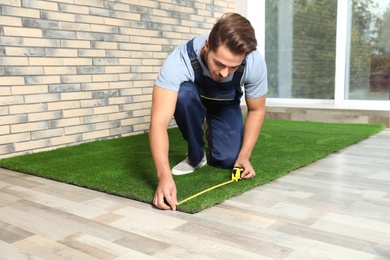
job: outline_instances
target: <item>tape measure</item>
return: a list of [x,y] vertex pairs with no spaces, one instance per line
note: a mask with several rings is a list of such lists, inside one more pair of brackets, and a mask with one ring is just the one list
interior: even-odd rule
[[183,200],[178,203],[178,205],[179,205],[192,199],[200,195],[217,188],[233,182],[237,182],[237,181],[241,180],[241,174],[243,173],[244,169],[240,167],[234,167],[232,171],[231,178],[231,180],[224,182],[202,191]]

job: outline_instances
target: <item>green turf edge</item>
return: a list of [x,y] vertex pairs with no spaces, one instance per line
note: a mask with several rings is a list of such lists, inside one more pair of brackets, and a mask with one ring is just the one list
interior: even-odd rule
[[[254,179],[241,181],[236,183],[229,184],[225,186],[209,192],[179,206],[178,210],[189,213],[194,213],[222,202],[227,199],[241,194],[255,187],[271,181],[293,170],[308,164],[324,157],[330,153],[334,152],[346,146],[342,145],[331,150],[318,155],[313,159],[293,164],[292,167],[283,168],[276,172],[272,172],[273,177],[269,178],[267,174],[274,169],[262,169]],[[38,155],[46,157],[50,154],[53,154],[55,150],[50,151],[19,156],[0,160],[0,167],[2,167],[17,171],[23,172],[58,181],[104,192],[115,195],[137,200],[148,203],[152,202],[154,192],[153,188],[140,193],[134,194],[130,191],[120,188],[121,184],[120,178],[116,185],[106,186],[104,180],[97,180],[103,183],[99,185],[79,182],[77,178],[62,178],[55,175],[48,175],[44,176],[40,173],[29,169],[29,166],[23,165],[22,161],[26,157]],[[199,178],[206,179],[208,186],[199,188],[206,188],[225,181],[230,178],[230,171],[215,168],[207,166],[196,171],[196,175],[190,174]],[[113,142],[112,151],[115,151],[115,143],[124,141],[127,138],[135,138],[133,137],[122,137],[122,138],[91,142],[75,146],[68,147],[57,149],[63,151],[65,148],[71,150],[70,158],[77,153],[78,148],[94,144],[100,146],[97,144],[105,145],[105,142]],[[379,132],[384,129],[384,125],[361,125],[358,127],[363,127],[370,128],[356,140],[346,145],[350,145]],[[143,179],[151,186],[157,187],[157,179],[147,174],[154,171],[153,165],[149,165],[142,171]],[[143,145],[137,149],[137,154],[141,152],[148,157],[149,155],[145,146],[148,141],[146,134],[137,136]],[[184,190],[191,184],[185,181],[180,180],[182,176],[175,176],[176,183],[179,190]],[[184,146],[178,148],[174,144],[174,150],[173,163],[177,162],[185,148]],[[189,195],[183,192],[183,196],[178,195],[180,200]],[[172,136],[177,135],[177,130],[170,130]],[[278,121],[267,120],[268,124],[276,123]],[[296,124],[295,121],[289,121],[290,127]],[[235,185],[233,190],[230,188],[226,189],[230,185]],[[267,133],[265,130],[264,137],[259,139],[266,139]],[[181,139],[176,139],[177,142],[183,143]],[[267,129],[267,123],[263,126]],[[115,174],[115,170],[110,174]],[[309,123],[304,126],[309,126]],[[209,178],[213,176],[216,178]]]

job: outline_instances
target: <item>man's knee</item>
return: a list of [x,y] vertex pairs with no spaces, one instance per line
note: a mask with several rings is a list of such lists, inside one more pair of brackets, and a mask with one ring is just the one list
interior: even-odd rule
[[176,107],[179,109],[185,109],[194,105],[194,103],[200,102],[200,100],[198,88],[196,84],[192,82],[185,82],[181,84],[178,94],[178,97]]
[[208,158],[208,164],[220,168],[228,169],[233,168],[238,156],[238,151],[236,152],[232,152],[231,150],[229,151],[225,151],[216,155],[215,153],[211,152]]

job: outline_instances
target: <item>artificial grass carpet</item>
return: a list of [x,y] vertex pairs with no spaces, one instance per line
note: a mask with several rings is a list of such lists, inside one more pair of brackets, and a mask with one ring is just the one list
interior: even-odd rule
[[[75,146],[62,148],[50,151],[24,155],[0,160],[0,167],[80,186],[152,204],[154,194],[158,183],[149,147],[148,134],[137,135],[108,140],[96,141]],[[269,182],[297,168],[304,166],[340,149],[357,142],[383,130],[385,126],[376,124],[342,124],[305,122],[274,120],[265,120],[260,137],[252,153],[251,162],[257,174],[255,178],[231,183],[210,191],[179,205],[178,210],[190,213],[195,213],[231,198],[255,187]],[[210,166],[206,166],[188,175],[174,176],[176,184],[179,202],[201,191],[231,179],[231,170],[219,169]],[[183,139],[178,129],[170,129],[170,162],[172,167],[183,159],[186,153],[186,143]]]

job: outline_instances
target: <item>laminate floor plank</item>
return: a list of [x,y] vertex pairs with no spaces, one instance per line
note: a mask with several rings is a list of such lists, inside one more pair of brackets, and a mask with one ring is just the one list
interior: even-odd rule
[[221,259],[365,259],[390,259],[390,128],[358,143],[345,148],[311,164],[296,170],[270,183],[263,185],[196,214],[158,210],[148,204],[83,188],[0,168],[0,260],[41,259],[198,259],[206,260]]

